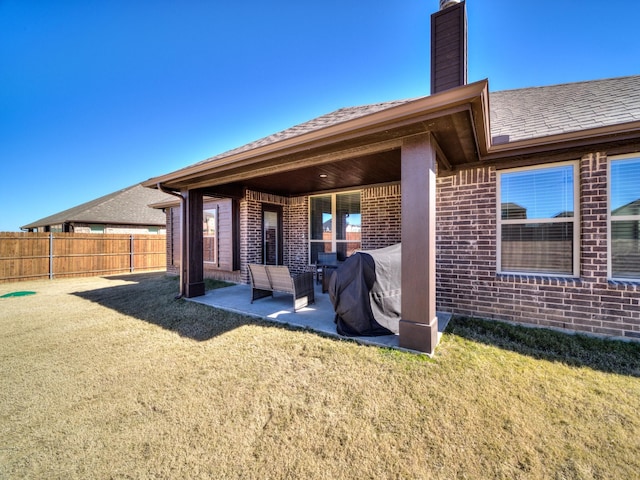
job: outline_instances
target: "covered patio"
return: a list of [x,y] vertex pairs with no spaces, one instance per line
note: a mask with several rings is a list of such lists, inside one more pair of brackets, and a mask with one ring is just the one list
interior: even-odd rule
[[[235,202],[237,214],[232,229],[237,248],[234,258],[234,269],[247,278],[247,264],[261,262],[251,247],[261,240],[254,236],[259,230],[259,219],[251,220],[248,199],[255,191],[264,207],[264,197],[275,196],[283,199],[304,198],[322,192],[333,192],[379,185],[399,185],[401,192],[401,211],[398,215],[402,242],[402,318],[399,324],[399,338],[393,339],[402,348],[433,353],[438,342],[439,322],[436,312],[436,169],[439,175],[453,174],[458,168],[478,164],[480,152],[486,151],[488,143],[488,84],[485,80],[414,100],[377,105],[373,107],[341,110],[175,172],[148,180],[144,185],[157,188],[180,197],[182,210],[181,241],[182,250],[181,295],[194,299],[204,296],[203,245],[203,197],[230,198]],[[308,268],[308,263],[307,212],[303,207],[302,214],[291,220],[302,230],[289,238],[288,251],[292,252],[285,263],[294,271]],[[275,310],[262,315],[267,317],[280,311]],[[327,315],[330,327],[334,315]],[[385,226],[378,226],[380,234]]]
[[[339,335],[336,331],[336,325],[334,321],[334,310],[328,294],[322,292],[321,284],[315,286],[315,303],[294,312],[292,306],[291,295],[276,292],[273,297],[261,299],[251,303],[251,285],[239,284],[231,286],[207,291],[204,295],[187,299],[188,300],[216,308],[257,318],[276,323],[310,330],[330,337],[353,340],[361,344],[393,348],[408,351],[417,352],[400,346],[399,335],[392,335],[372,337],[348,337]],[[450,314],[438,312],[438,341],[451,318]]]

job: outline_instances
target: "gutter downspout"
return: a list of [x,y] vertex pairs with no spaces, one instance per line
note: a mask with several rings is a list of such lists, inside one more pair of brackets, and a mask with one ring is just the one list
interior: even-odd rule
[[179,294],[174,298],[178,299],[182,298],[184,293],[184,288],[183,284],[186,252],[186,244],[184,235],[186,220],[186,215],[184,199],[183,195],[170,190],[165,187],[158,181],[157,186],[158,190],[177,197],[180,199],[180,207],[181,217],[180,221],[181,225],[180,235],[181,239],[181,256],[180,261],[179,290]]

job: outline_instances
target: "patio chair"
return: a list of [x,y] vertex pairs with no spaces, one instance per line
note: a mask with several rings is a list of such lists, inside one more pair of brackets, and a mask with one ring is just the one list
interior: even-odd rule
[[248,265],[252,290],[252,294],[251,303],[258,299],[273,295],[273,291],[269,277],[267,273],[266,265],[258,264],[250,264]]
[[288,267],[284,266],[250,264],[249,268],[251,280],[252,292],[252,297],[251,304],[254,300],[268,296],[273,296],[273,292],[289,293],[293,295],[293,306],[294,312],[297,310],[315,302],[315,295],[313,281],[313,274],[310,272],[305,272],[298,275],[291,275]]

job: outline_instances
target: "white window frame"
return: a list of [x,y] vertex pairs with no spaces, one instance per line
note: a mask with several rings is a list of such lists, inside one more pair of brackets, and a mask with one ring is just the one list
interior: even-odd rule
[[640,215],[634,215],[616,216],[614,220],[612,218],[611,212],[612,212],[611,198],[612,192],[612,179],[611,166],[614,161],[635,159],[640,160],[640,153],[635,153],[633,154],[612,156],[608,158],[607,167],[607,273],[608,279],[615,281],[622,281],[633,282],[640,281],[640,278],[618,277],[613,277],[612,264],[612,258],[613,254],[612,249],[612,221],[629,221],[637,220],[640,221]]
[[336,197],[340,195],[357,193],[360,197],[360,216],[362,213],[362,190],[347,190],[337,192],[317,194],[309,196],[307,221],[308,225],[308,241],[309,245],[308,252],[308,261],[311,265],[311,243],[326,243],[325,240],[316,240],[312,239],[311,224],[310,220],[312,212],[312,203],[310,199],[320,197],[331,197],[331,230],[332,234],[331,245],[331,252],[337,252],[337,245],[343,243],[350,243],[349,240],[336,240],[337,224],[336,225],[337,216],[337,204]]
[[[219,266],[219,248],[218,244],[219,240],[219,210],[217,205],[211,207],[203,206],[203,216],[204,218],[205,212],[209,212],[213,213],[214,227],[214,235],[207,234],[204,230],[203,233],[203,249],[204,247],[204,238],[214,238],[212,243],[213,247],[213,260],[203,260],[204,264]],[[203,252],[203,257],[206,257],[204,251]]]
[[[577,161],[566,161],[511,169],[499,170],[496,173],[496,215],[497,219],[496,226],[496,265],[497,273],[527,276],[570,278],[578,278],[580,273],[580,202],[580,188],[579,165]],[[502,220],[501,192],[501,179],[502,175],[516,172],[542,170],[565,166],[573,166],[573,188],[574,213],[573,217],[567,217],[543,219],[524,219]],[[554,273],[511,271],[502,269],[501,261],[502,257],[502,224],[513,224],[566,223],[570,218],[573,223],[573,273]]]

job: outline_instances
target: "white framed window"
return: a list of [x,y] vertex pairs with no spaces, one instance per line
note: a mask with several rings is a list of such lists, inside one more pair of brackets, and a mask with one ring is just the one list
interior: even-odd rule
[[497,269],[499,273],[510,273],[553,276],[579,276],[579,210],[578,167],[577,162],[566,162],[556,164],[497,171]]
[[312,264],[317,263],[318,252],[336,252],[338,260],[342,261],[361,247],[361,226],[360,191],[345,192],[311,196],[309,204],[309,249],[310,255],[309,262]]
[[610,279],[631,280],[640,280],[640,154],[612,157],[609,163],[608,214],[608,275]]
[[217,264],[218,262],[218,243],[217,239],[218,223],[218,210],[216,206],[215,208],[205,208],[203,211],[203,262]]

